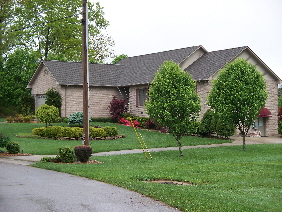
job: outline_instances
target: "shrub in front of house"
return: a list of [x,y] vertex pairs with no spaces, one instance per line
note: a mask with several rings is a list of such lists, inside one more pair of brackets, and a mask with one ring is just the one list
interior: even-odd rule
[[10,141],[10,138],[8,136],[1,133],[0,134],[0,148],[5,148]]
[[77,127],[72,127],[72,129],[74,132],[74,133],[73,137],[77,140],[82,137],[83,137],[83,128]]
[[76,157],[78,161],[83,162],[87,162],[91,156],[92,152],[92,148],[91,146],[87,146],[81,145],[83,146],[77,146],[74,148],[74,152]]
[[32,129],[32,134],[42,137],[45,137],[45,129],[47,128],[43,127],[38,127],[40,128],[36,128]]
[[61,161],[61,162],[66,163],[72,163],[74,162],[76,158],[73,150],[69,147],[62,147],[57,149],[59,149],[59,157]]
[[59,126],[51,126],[49,127],[48,127],[45,129],[44,136],[45,137],[56,139],[63,137],[62,130],[63,132],[63,127]]
[[6,148],[9,154],[18,154],[20,151],[20,145],[18,143],[14,142],[8,142],[6,146]]
[[78,124],[80,127],[83,123],[83,113],[81,112],[77,112],[72,114],[71,114],[68,120],[69,124],[69,125],[73,125]]
[[[53,139],[64,138],[74,138],[77,140],[83,137],[83,128],[77,127],[68,127],[54,126],[50,126],[46,128],[45,127],[35,128],[32,130],[32,134],[42,137],[53,138]],[[96,137],[102,138],[109,137],[113,137],[118,135],[118,131],[116,127],[113,127],[107,126],[102,128],[92,127],[89,128],[89,136],[92,138],[98,138]]]
[[98,128],[90,127],[89,129],[89,133],[91,138],[103,138],[107,136],[106,131],[102,128]]
[[104,126],[106,127],[103,127],[104,130],[106,134],[106,137],[113,137],[118,135],[118,131],[116,127]]
[[110,111],[111,116],[112,114],[112,119],[116,122],[122,118],[122,114],[127,112],[126,101],[127,100],[122,99],[118,100],[116,96],[113,96],[113,98],[111,102],[110,103],[109,109]]

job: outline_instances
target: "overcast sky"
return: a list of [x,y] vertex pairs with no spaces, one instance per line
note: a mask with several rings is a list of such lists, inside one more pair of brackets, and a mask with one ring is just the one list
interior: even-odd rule
[[178,0],[142,0],[138,1],[130,0],[98,0],[104,9],[106,19],[111,23],[106,32],[115,40],[114,52],[116,55],[125,54],[129,56],[135,56],[188,47],[192,46],[201,45],[208,51],[214,51],[244,46],[249,46],[266,64],[274,72],[282,79],[282,0]]

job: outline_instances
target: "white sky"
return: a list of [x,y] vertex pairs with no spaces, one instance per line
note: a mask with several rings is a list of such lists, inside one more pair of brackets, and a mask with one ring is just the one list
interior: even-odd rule
[[116,55],[125,54],[129,56],[135,56],[199,45],[203,45],[208,51],[213,51],[245,46],[249,46],[282,80],[282,0],[178,0],[142,0],[138,1],[130,0],[98,0],[104,9],[105,17],[110,23],[107,32],[115,42],[114,52]]

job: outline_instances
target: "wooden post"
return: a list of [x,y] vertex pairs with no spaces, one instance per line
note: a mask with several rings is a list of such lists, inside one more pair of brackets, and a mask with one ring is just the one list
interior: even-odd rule
[[88,5],[87,0],[82,0],[83,8],[82,30],[82,57],[83,77],[83,117],[84,137],[84,145],[89,146],[89,82],[88,61]]

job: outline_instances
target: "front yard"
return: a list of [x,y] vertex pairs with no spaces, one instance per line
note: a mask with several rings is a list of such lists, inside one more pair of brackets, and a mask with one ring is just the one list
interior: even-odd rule
[[[271,211],[276,212],[281,211],[282,205],[281,191],[282,187],[282,164],[281,160],[282,144],[261,144],[259,145],[249,145],[244,152],[240,146],[188,149],[183,150],[184,157],[179,157],[178,151],[152,152],[152,159],[146,159],[143,154],[135,154],[91,157],[91,159],[103,162],[98,164],[71,164],[37,163],[35,167],[64,172],[105,182],[135,191],[166,203],[183,211],[249,211]],[[15,137],[15,135],[31,132],[32,128],[45,126],[42,124],[23,124],[13,123],[11,124],[0,124],[0,132],[10,136],[11,140],[18,142],[25,153],[57,155],[59,147],[68,146],[73,147],[82,143],[80,141],[40,139]],[[132,128],[125,126],[109,123],[91,123],[92,126],[117,126],[119,133],[127,136],[116,140],[105,140],[89,141],[95,152],[141,148]],[[156,131],[140,130],[148,148],[159,147],[178,146],[172,135],[160,133]],[[192,137],[182,138],[183,145],[191,145],[229,142],[225,140]],[[165,180],[167,183],[153,183],[154,180]]]
[[[43,127],[46,125],[42,123],[2,123],[0,126],[0,133],[10,136],[11,141],[19,142],[21,150],[25,153],[28,153],[42,155],[54,155],[58,154],[58,148],[66,146],[73,148],[78,145],[82,144],[82,140],[60,140],[44,139],[26,138],[16,137],[16,135],[22,135],[26,133],[31,133],[32,129],[39,127]],[[141,149],[139,142],[132,127],[112,123],[90,122],[91,126],[101,126],[99,127],[109,126],[118,127],[118,133],[126,136],[125,138],[121,138],[116,140],[92,140],[89,142],[93,149],[93,152],[100,152],[121,150],[130,149]],[[171,135],[158,132],[159,131],[153,131],[143,130],[139,129],[140,134],[141,133],[148,148],[177,146],[177,142],[175,140]],[[187,146],[203,144],[223,143],[230,142],[229,140],[221,140],[217,139],[201,138],[193,136],[188,136],[181,139],[183,146]],[[67,126],[67,124],[52,124],[54,125]],[[0,148],[0,150],[6,150],[4,149]]]

